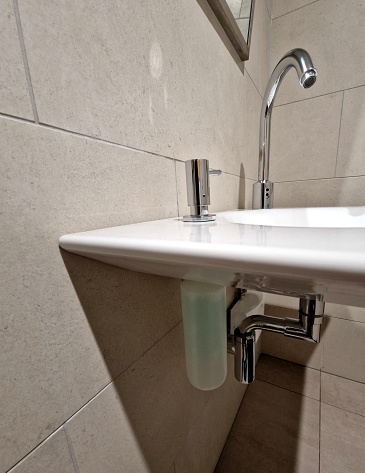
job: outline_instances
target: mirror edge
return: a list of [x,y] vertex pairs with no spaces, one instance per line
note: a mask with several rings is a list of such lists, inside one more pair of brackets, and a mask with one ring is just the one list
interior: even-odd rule
[[[228,5],[225,0],[205,0],[211,9],[238,56],[240,61],[247,61],[249,58],[249,52],[251,40],[255,0],[251,1],[250,19],[249,23],[247,44],[235,20]],[[199,4],[202,0],[198,0]]]

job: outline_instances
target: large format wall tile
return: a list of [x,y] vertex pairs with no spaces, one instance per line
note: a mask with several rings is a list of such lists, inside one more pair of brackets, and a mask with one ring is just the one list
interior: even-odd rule
[[319,402],[315,400],[257,380],[249,386],[243,402],[235,421],[217,467],[214,473],[237,473],[246,472],[265,473],[269,472],[274,473],[318,473],[319,453]]
[[191,431],[182,451],[180,452],[175,461],[176,473],[211,473],[216,465],[230,429],[234,420],[246,389],[247,385],[240,384],[235,378],[234,373],[234,357],[229,355],[227,378],[225,382],[220,388],[213,391],[212,395]]
[[60,428],[55,432],[18,464],[8,472],[10,473],[45,473],[49,472],[56,473],[75,473],[75,471],[64,429]]
[[[182,327],[180,323],[166,336],[125,372],[111,385],[69,421],[69,430],[80,472],[97,473],[102,471],[115,472],[141,472],[145,471],[163,473],[168,471],[189,433],[212,394],[195,389],[189,382],[186,375]],[[145,337],[141,331],[141,341]]]
[[348,177],[350,178],[326,179],[322,179],[306,181],[299,181],[279,183],[275,183],[274,207],[297,207],[340,206],[354,206],[365,205],[365,195],[363,191],[365,184],[365,177]]
[[363,131],[365,127],[365,86],[353,89],[344,91],[344,97],[338,155],[336,172],[336,176],[348,176],[365,175],[365,139]]
[[364,342],[365,334],[365,324],[360,322],[355,322],[341,319],[331,318],[326,318],[326,325],[323,358],[323,371],[364,383],[365,383],[365,346]]
[[268,69],[270,49],[269,30],[270,32],[270,19],[268,10],[266,5],[265,0],[256,0],[255,3],[254,19],[252,33],[252,39],[250,47],[250,55],[249,59],[245,64],[245,68],[255,84],[261,95],[263,95],[266,85],[268,77]]
[[279,359],[270,357],[266,355],[262,355],[259,360],[256,371],[256,379],[278,386],[308,397],[318,400],[320,399],[320,371],[312,369]]
[[0,20],[0,68],[1,72],[0,77],[0,112],[7,114],[29,119],[33,119],[33,115],[26,80],[25,72],[16,22],[13,1],[9,0],[0,0],[1,11]]
[[242,134],[235,124],[243,122],[243,76],[196,0],[147,2],[131,0],[121,2],[79,1],[50,2],[46,0],[20,0],[19,5],[39,116],[41,122],[137,148],[184,160],[196,157],[209,157],[215,167],[229,154],[229,164],[223,168],[232,172],[240,163],[236,142],[242,142]]
[[[2,401],[7,407],[2,419],[3,427],[0,454],[0,469],[4,471],[25,455],[86,402],[114,377],[131,364],[181,319],[179,281],[128,272],[64,252],[62,261],[58,244],[59,235],[70,232],[177,215],[174,165],[172,161],[78,137],[5,118],[0,120],[1,173],[2,224],[0,230],[2,251],[1,256],[3,272],[0,278],[2,305],[1,331],[2,361],[1,365]],[[144,332],[144,343],[135,343],[135,334]]]
[[272,131],[270,165],[270,180],[274,182],[325,178],[335,177],[335,170],[343,93],[337,93],[285,105],[275,108],[272,115]]
[[365,39],[365,30],[363,26],[363,21],[365,14],[365,3],[357,0],[348,0],[344,2],[338,2],[331,0],[321,0],[274,20],[272,27],[272,45],[271,70],[282,56],[291,49],[298,47],[306,49],[311,55],[315,66],[318,70],[318,80],[312,88],[303,90],[299,85],[296,73],[293,68],[285,78],[277,97],[276,104],[282,104],[364,85],[365,69],[365,51],[363,46]]
[[365,433],[365,418],[332,406],[322,403],[321,408],[321,444],[320,467],[321,473],[342,473],[346,472],[357,473],[362,473],[364,468],[365,460],[365,447],[364,443]]
[[317,0],[274,0],[273,3],[273,11],[272,13],[273,19],[286,14],[303,7],[312,3]]
[[364,401],[365,397],[365,384],[349,380],[323,372],[321,375],[321,400],[326,403],[365,417],[365,405]]

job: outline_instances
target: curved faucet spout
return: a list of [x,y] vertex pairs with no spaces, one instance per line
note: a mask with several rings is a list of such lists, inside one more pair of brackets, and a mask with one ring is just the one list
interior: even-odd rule
[[310,55],[303,49],[297,48],[284,55],[275,68],[271,75],[264,94],[260,118],[259,153],[258,180],[254,185],[253,196],[253,209],[272,208],[273,202],[273,184],[269,180],[270,137],[271,117],[274,101],[278,90],[283,78],[291,67],[295,68],[297,72],[299,80],[299,84],[304,88],[309,88],[316,82],[317,72],[313,65]]

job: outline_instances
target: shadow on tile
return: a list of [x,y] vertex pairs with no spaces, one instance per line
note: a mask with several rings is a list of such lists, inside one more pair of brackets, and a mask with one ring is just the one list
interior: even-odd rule
[[190,384],[186,376],[180,301],[180,280],[127,271],[62,251],[62,257],[92,332],[113,381],[68,422],[70,435],[80,471],[90,473],[129,471],[167,473],[187,439],[192,425],[195,425],[204,407],[212,396],[211,392],[199,391]]
[[248,389],[214,473],[318,473],[319,467],[319,401],[301,395],[261,381],[256,380]]

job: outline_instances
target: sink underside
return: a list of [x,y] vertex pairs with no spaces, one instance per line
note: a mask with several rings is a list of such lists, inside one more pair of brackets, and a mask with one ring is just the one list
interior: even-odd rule
[[[208,223],[186,223],[177,218],[116,227],[62,236],[59,244],[65,250],[127,269],[166,276],[238,287],[255,289],[261,291],[298,297],[321,295],[329,302],[365,307],[365,228],[324,228],[271,226],[259,224],[236,223],[228,220],[254,211],[236,211],[217,214],[217,221]],[[365,207],[351,207],[348,214],[356,219],[365,213]]]

